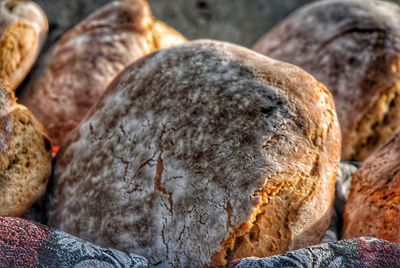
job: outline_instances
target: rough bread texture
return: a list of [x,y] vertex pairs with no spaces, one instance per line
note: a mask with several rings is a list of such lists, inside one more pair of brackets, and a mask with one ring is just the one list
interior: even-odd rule
[[342,159],[349,160],[363,160],[381,145],[394,135],[400,122],[400,88],[399,83],[400,57],[400,8],[396,5],[385,1],[365,0],[336,0],[332,1],[318,1],[302,8],[293,14],[259,40],[254,46],[254,50],[268,56],[295,64],[305,69],[326,85],[333,95],[342,132],[343,141],[342,148]]
[[30,1],[12,0],[0,1],[0,79],[8,81],[10,88],[15,91],[18,86],[28,73],[36,60],[48,31],[48,24],[47,19],[41,8],[35,3]]
[[340,133],[330,93],[317,81],[298,67],[270,59],[247,49],[227,43],[202,40],[152,54],[129,67],[111,84],[108,91],[75,131],[57,156],[54,187],[50,199],[49,219],[51,225],[96,243],[134,252],[146,256],[152,265],[179,267],[225,266],[230,259],[247,256],[268,256],[319,242],[329,223],[335,182],[335,175],[340,156]]
[[400,168],[399,164],[400,158],[400,133],[397,134],[367,159],[353,176],[349,197],[345,208],[343,234],[343,238],[350,238],[364,236],[371,236],[397,243],[400,243]]
[[153,18],[147,2],[143,0],[124,0],[117,2],[112,2],[88,17],[78,25],[63,36],[52,48],[39,68],[34,77],[28,84],[21,97],[21,102],[26,105],[47,129],[54,145],[60,145],[67,134],[78,125],[92,105],[96,102],[113,78],[128,65],[140,58],[160,48],[172,46],[184,42],[185,38],[174,30]]
[[32,115],[24,106],[16,104],[14,93],[10,90],[0,81],[0,215],[5,216],[21,216],[25,211],[45,190],[51,171],[51,161],[50,144],[40,125],[36,121]]

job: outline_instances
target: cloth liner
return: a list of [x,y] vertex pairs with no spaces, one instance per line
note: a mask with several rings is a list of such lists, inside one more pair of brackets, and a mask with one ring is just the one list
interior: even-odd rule
[[285,267],[383,267],[387,268],[400,266],[400,245],[381,240],[374,238],[357,238],[359,239],[344,240],[318,245],[285,253],[286,254],[265,258],[249,258],[233,261],[230,267],[239,268],[250,267],[254,268]]
[[0,267],[73,267],[77,268],[90,267],[97,267],[101,268],[122,267],[143,268],[148,267],[146,259],[137,255],[116,250],[100,247],[65,233],[40,224],[34,223],[20,218],[0,217]]
[[[148,267],[148,263],[146,259],[132,253],[123,252],[98,246],[41,224],[26,220],[17,218],[0,217],[0,267],[133,267],[137,268]],[[340,240],[340,233],[343,223],[342,217],[351,183],[351,177],[360,164],[356,162],[342,162],[337,176],[334,209],[330,226],[325,234],[321,244],[275,256],[267,258],[247,258],[233,261],[230,266],[235,268],[252,267],[379,267],[400,267],[400,246],[386,241],[373,238],[360,238],[349,240]],[[45,206],[46,198],[42,198],[23,216],[27,219],[45,223]]]

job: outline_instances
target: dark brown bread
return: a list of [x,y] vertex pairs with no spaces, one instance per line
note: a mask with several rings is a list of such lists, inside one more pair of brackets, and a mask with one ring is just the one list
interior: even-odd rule
[[17,104],[13,93],[4,83],[0,81],[0,216],[21,216],[29,206],[42,194],[46,187],[51,171],[51,159],[50,144],[47,137],[42,128],[36,121],[30,112],[23,106]]
[[317,1],[300,9],[260,39],[254,46],[254,50],[268,56],[295,64],[303,68],[327,86],[332,93],[334,97],[343,138],[342,151],[342,159],[349,160],[363,160],[393,135],[400,124],[400,87],[399,82],[400,56],[400,8],[395,4],[384,1],[366,0],[335,0],[331,1]]
[[57,157],[55,186],[51,198],[49,215],[51,225],[94,242],[144,255],[154,265],[182,267],[224,266],[230,259],[251,256],[269,256],[320,242],[329,222],[340,148],[340,133],[330,93],[317,81],[298,67],[270,59],[247,49],[227,43],[212,41],[197,41],[171,49],[160,51],[127,68],[112,84],[107,93],[73,134]]
[[21,100],[45,126],[48,130],[54,145],[60,145],[67,134],[76,127],[90,108],[97,100],[115,76],[127,66],[136,60],[160,48],[172,46],[184,42],[185,38],[174,30],[153,18],[147,0],[122,0],[118,2],[112,2],[91,15],[67,33],[57,42],[46,56],[45,60],[21,96]]
[[343,238],[350,238],[364,236],[371,236],[397,243],[400,243],[400,144],[400,133],[397,134],[367,159],[353,176],[349,198],[346,204],[344,216]]
[[48,24],[46,16],[40,7],[32,1],[10,0],[0,1],[0,79],[8,81],[10,89],[15,91],[18,86],[28,73],[36,60],[48,31]]

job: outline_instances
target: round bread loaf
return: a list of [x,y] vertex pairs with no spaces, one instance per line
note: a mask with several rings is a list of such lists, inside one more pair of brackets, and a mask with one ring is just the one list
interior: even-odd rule
[[317,81],[298,67],[270,59],[247,49],[227,43],[212,41],[198,41],[155,53],[130,66],[113,82],[105,95],[76,130],[57,156],[54,186],[50,200],[49,216],[51,225],[96,243],[134,252],[146,256],[152,265],[181,267],[224,266],[230,259],[250,256],[269,256],[320,242],[330,220],[336,172],[340,156],[340,133],[330,93]]
[[8,81],[11,90],[15,90],[28,73],[36,60],[48,31],[48,24],[46,16],[40,7],[32,1],[10,0],[0,1],[0,79]]
[[122,0],[110,3],[87,18],[67,33],[54,45],[22,94],[20,101],[29,108],[40,122],[42,122],[49,132],[53,145],[60,145],[67,134],[78,125],[86,113],[106,88],[113,78],[128,65],[140,58],[160,48],[172,46],[184,42],[185,38],[174,30],[153,18],[147,0]]
[[30,112],[23,106],[17,104],[13,92],[7,88],[7,86],[0,81],[0,216],[20,216],[45,190],[51,171],[51,159],[50,144],[40,125],[36,121]]
[[333,95],[342,132],[342,160],[363,160],[393,135],[400,124],[400,82],[399,78],[400,60],[400,8],[395,4],[384,1],[366,0],[335,0],[333,1],[317,1],[302,8],[289,17],[259,40],[254,46],[254,50],[271,57],[298,65],[313,75],[320,81],[326,85]]
[[371,236],[397,243],[400,243],[400,168],[399,164],[400,160],[400,133],[397,134],[367,159],[353,176],[348,200],[345,207],[343,234],[343,238],[350,238],[364,236]]

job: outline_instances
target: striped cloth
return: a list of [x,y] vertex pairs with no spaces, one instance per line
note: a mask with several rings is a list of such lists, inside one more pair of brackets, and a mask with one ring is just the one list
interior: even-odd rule
[[144,258],[131,253],[127,253],[107,248],[101,247],[77,238],[65,233],[40,224],[34,223],[20,218],[0,217],[0,267],[63,267],[73,267],[77,268],[90,267],[108,268],[115,267],[123,267],[142,268],[147,267],[147,260]]

